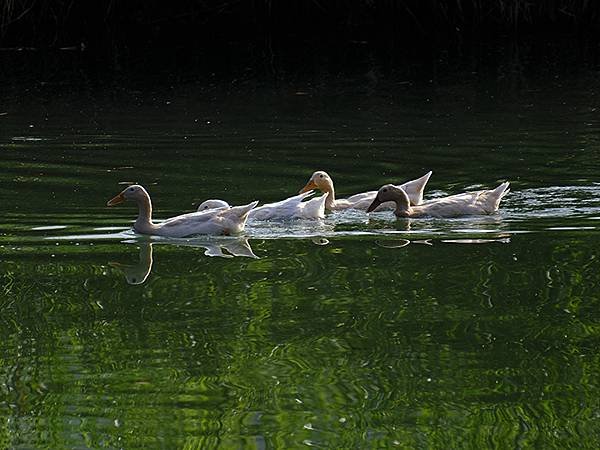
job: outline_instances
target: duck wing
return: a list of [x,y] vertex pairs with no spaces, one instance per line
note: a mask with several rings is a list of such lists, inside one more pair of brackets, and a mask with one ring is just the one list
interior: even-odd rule
[[491,214],[497,211],[500,201],[508,192],[509,183],[506,181],[493,190],[488,190],[472,191],[432,200],[414,208],[416,215],[427,215],[435,217],[455,217],[463,215],[478,215]]
[[201,212],[197,212],[185,214],[170,218],[158,224],[157,225],[159,235],[179,238],[199,234],[222,234],[213,225],[219,214],[226,210],[208,210]]
[[212,234],[217,235],[224,234],[228,235],[237,233],[243,231],[249,212],[259,203],[256,201],[247,205],[196,212],[185,214],[168,219],[157,225],[158,229],[160,235],[174,237],[185,237],[200,234]]
[[484,210],[488,213],[492,213],[497,211],[502,198],[508,194],[510,190],[509,188],[510,182],[504,182],[494,189],[481,191],[479,196],[477,200],[478,205]]
[[169,218],[165,220],[159,224],[161,228],[172,228],[180,226],[186,224],[202,224],[208,222],[220,212],[228,209],[217,209],[215,210],[210,210],[200,211],[189,213],[184,214],[177,216]]
[[423,194],[427,183],[432,175],[432,171],[426,172],[426,174],[419,178],[414,180],[408,181],[401,185],[397,186],[402,189],[406,193],[409,198],[411,205],[419,205],[423,203]]
[[295,216],[299,218],[316,219],[323,219],[325,216],[325,206],[326,200],[329,194],[325,193],[324,195],[317,197],[301,203],[298,207],[298,211]]
[[412,208],[419,215],[425,215],[435,217],[455,217],[463,215],[479,214],[476,202],[477,198],[479,197],[480,191],[459,194],[432,200]]
[[[418,179],[408,181],[400,185],[395,185],[404,191],[408,196],[411,205],[419,205],[423,203],[423,193],[427,183],[433,173],[430,171]],[[367,210],[375,198],[378,191],[369,191],[357,194],[356,194],[339,201],[347,201],[352,206],[348,206],[356,209]],[[395,204],[392,202],[385,202],[374,211],[391,210],[395,209]]]
[[251,218],[257,220],[267,220],[275,218],[281,219],[294,217],[298,213],[302,206],[302,200],[314,193],[315,192],[311,190],[280,201],[263,205],[253,210],[250,215]]

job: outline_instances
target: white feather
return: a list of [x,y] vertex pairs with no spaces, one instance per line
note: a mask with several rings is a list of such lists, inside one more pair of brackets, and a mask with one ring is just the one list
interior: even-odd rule
[[[313,194],[312,190],[280,201],[263,205],[254,209],[249,212],[249,218],[255,220],[277,220],[301,218],[308,219],[320,219],[325,217],[325,203],[327,194],[306,201],[302,201]],[[222,200],[216,200],[207,200],[200,204],[198,211],[203,211],[213,208],[224,208],[229,207],[228,203]]]

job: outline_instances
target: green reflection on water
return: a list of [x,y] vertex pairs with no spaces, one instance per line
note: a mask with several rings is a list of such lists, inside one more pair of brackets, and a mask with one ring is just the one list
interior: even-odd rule
[[8,419],[7,438],[19,436],[24,444],[119,446],[233,444],[296,446],[307,440],[324,446],[408,446],[452,446],[525,443],[552,445],[558,429],[566,446],[581,441],[584,430],[595,431],[597,408],[598,262],[587,243],[593,237],[580,234],[557,238],[544,235],[514,237],[510,244],[458,245],[434,241],[431,246],[410,245],[400,248],[381,248],[369,239],[341,239],[321,247],[304,240],[251,241],[260,258],[205,258],[193,248],[154,245],[154,269],[145,284],[129,286],[122,270],[107,263],[119,259],[135,263],[140,255],[136,245],[103,244],[79,251],[64,249],[51,260],[30,255],[2,263],[4,298],[2,306],[2,414]]
[[[209,98],[173,92],[168,106],[161,99],[125,105],[102,97],[90,105],[72,96],[53,98],[43,113],[27,104],[8,105],[0,147],[2,214],[0,228],[0,441],[4,447],[208,448],[212,447],[289,448],[313,445],[334,448],[595,447],[600,410],[598,386],[599,282],[598,243],[597,120],[592,110],[594,85],[585,90],[526,92],[517,101],[495,100],[467,85],[424,92],[399,90],[381,96],[259,93],[236,98],[218,92]],[[238,239],[153,240],[126,233],[136,211],[129,207],[109,211],[103,204],[127,181],[146,183],[154,197],[158,218],[189,210],[206,198],[221,196],[233,203],[258,199],[269,202],[295,193],[316,168],[330,171],[340,194],[349,194],[434,171],[428,196],[511,180],[513,191],[496,217],[449,220],[395,221],[388,215],[341,214],[328,217],[324,223],[254,224]]]

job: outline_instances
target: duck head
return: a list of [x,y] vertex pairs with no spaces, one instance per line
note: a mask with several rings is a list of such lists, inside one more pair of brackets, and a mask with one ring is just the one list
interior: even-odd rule
[[332,189],[333,183],[329,175],[324,171],[315,171],[312,175],[307,183],[298,193],[303,193],[311,190],[318,189],[324,192],[330,192]]
[[148,193],[142,186],[138,185],[131,185],[125,189],[120,193],[107,202],[107,206],[113,206],[122,203],[127,200],[138,201],[149,197]]
[[201,203],[197,209],[200,212],[213,209],[224,208],[230,208],[230,206],[227,202],[223,200],[213,199],[209,199]]
[[375,198],[367,210],[368,213],[373,211],[380,205],[385,202],[392,201],[396,203],[398,211],[399,210],[409,209],[409,200],[407,194],[401,189],[391,184],[383,185],[379,190]]

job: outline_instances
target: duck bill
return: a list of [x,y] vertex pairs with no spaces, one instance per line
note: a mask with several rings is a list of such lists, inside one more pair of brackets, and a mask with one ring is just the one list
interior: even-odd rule
[[375,198],[371,204],[368,208],[366,212],[369,213],[375,210],[378,206],[382,204],[382,202],[377,198],[379,197],[375,197]]
[[307,192],[311,190],[317,189],[317,185],[314,183],[315,182],[311,180],[299,191],[299,195],[300,194]]
[[107,206],[112,206],[117,205],[124,202],[125,200],[125,199],[122,193],[120,193],[107,202]]

